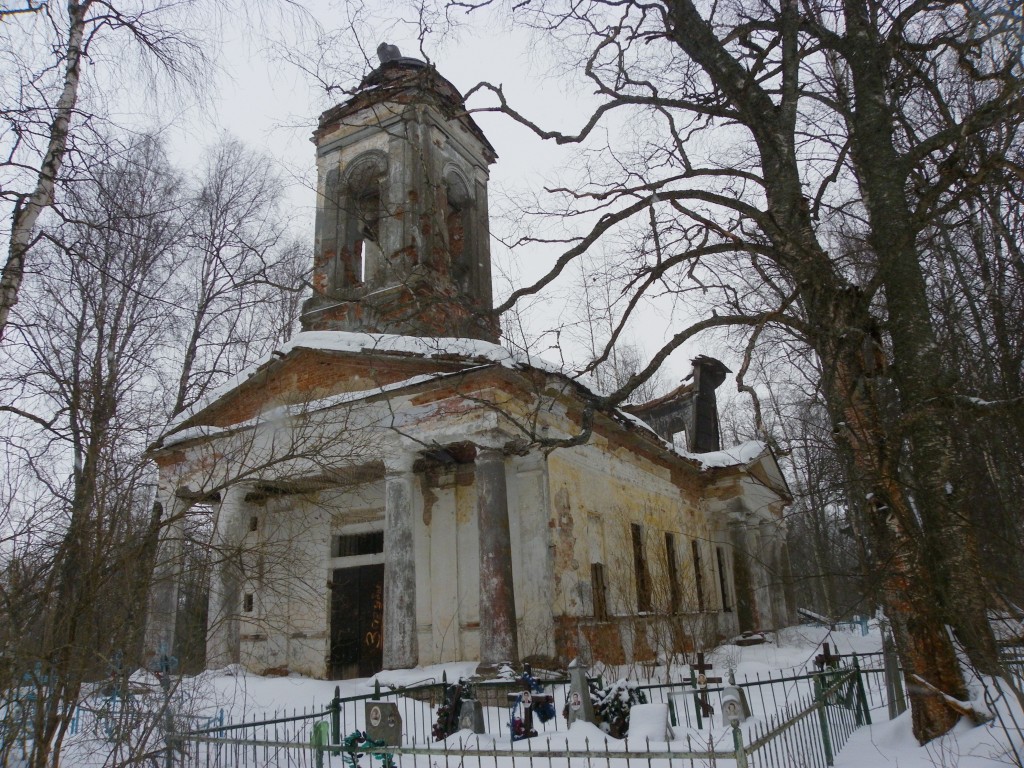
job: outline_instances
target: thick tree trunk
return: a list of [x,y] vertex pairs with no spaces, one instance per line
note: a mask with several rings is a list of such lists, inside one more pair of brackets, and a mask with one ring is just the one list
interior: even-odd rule
[[[900,399],[901,432],[888,426],[874,379],[883,375],[884,355],[866,297],[845,278],[818,242],[803,191],[795,147],[799,68],[797,52],[798,10],[792,0],[782,2],[779,23],[782,39],[782,84],[778,103],[749,79],[746,70],[726,50],[691,0],[669,2],[671,38],[708,73],[753,136],[758,148],[768,206],[762,223],[774,246],[773,260],[792,276],[810,323],[808,341],[822,360],[825,392],[840,440],[845,441],[860,481],[875,494],[868,515],[872,551],[882,575],[882,591],[905,667],[945,694],[964,699],[967,691],[946,623],[953,618],[952,603],[966,612],[953,623],[977,622],[972,641],[984,645],[985,617],[975,587],[959,587],[964,582],[981,582],[969,529],[954,523],[956,486],[950,499],[940,498],[948,480],[952,454],[931,400],[935,390],[916,386],[937,375],[938,350],[927,346],[928,321],[920,322],[919,286],[920,270],[912,236],[889,217],[896,199],[862,177],[872,221],[871,243],[878,251],[881,277],[886,289]],[[853,73],[858,109],[850,127],[855,160],[866,161],[890,178],[902,169],[891,142],[892,117],[887,111],[884,55],[873,47],[872,28],[862,0],[845,0],[851,50],[847,52]],[[960,717],[944,700],[919,688],[912,690],[915,734],[922,743],[946,732]],[[945,603],[955,572],[957,597]],[[908,488],[903,474],[912,468],[915,483]],[[905,442],[913,448],[910,458],[900,455]],[[896,214],[908,211],[905,199]]]
[[[963,701],[968,697],[956,652],[946,627],[947,622],[942,599],[944,586],[935,576],[922,518],[911,499],[901,475],[901,440],[893,435],[885,411],[891,395],[883,390],[887,373],[864,299],[852,290],[837,305],[833,313],[837,325],[847,331],[824,339],[818,348],[826,374],[823,382],[839,441],[845,448],[859,485],[870,490],[864,514],[873,568],[879,579],[879,588],[908,680],[916,675],[936,689]],[[959,720],[959,714],[924,686],[910,684],[914,733],[922,744],[945,733]]]
[[999,673],[997,647],[987,619],[988,602],[978,554],[977,537],[965,506],[964,483],[960,480],[948,406],[949,393],[956,391],[955,375],[946,369],[932,322],[926,286],[916,241],[918,232],[906,191],[906,168],[894,145],[894,119],[889,103],[888,54],[863,0],[846,0],[846,17],[852,46],[848,55],[856,104],[849,121],[853,157],[859,173],[870,223],[869,240],[877,260],[878,275],[884,288],[889,322],[886,328],[892,345],[892,377],[899,401],[900,425],[890,437],[893,453],[907,448],[907,455],[894,460],[890,469],[893,479],[902,479],[908,512],[920,517],[922,566],[935,584],[936,598],[948,623],[955,628],[972,663],[985,674]]

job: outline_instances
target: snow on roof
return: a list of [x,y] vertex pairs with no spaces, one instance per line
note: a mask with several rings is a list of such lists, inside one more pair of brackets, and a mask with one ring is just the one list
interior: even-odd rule
[[766,444],[760,441],[750,440],[739,444],[730,448],[718,451],[701,453],[678,452],[685,457],[699,461],[706,468],[714,468],[729,467],[747,464],[761,457],[767,450]]
[[245,382],[275,358],[281,358],[298,349],[305,349],[353,353],[370,353],[379,352],[429,358],[463,359],[468,362],[485,362],[496,363],[511,368],[533,367],[550,372],[559,372],[558,367],[545,360],[513,352],[497,344],[475,339],[422,337],[337,331],[311,331],[297,333],[291,339],[212,390],[190,407],[171,420],[165,434],[171,431]]
[[227,432],[255,426],[262,422],[275,421],[328,409],[346,403],[354,402],[414,385],[447,377],[461,375],[474,367],[458,371],[419,375],[403,380],[365,390],[339,393],[307,402],[279,406],[261,413],[257,416],[225,427],[218,427],[206,425],[197,425],[175,432],[172,426],[164,433],[162,445],[164,447],[196,438],[210,437]]
[[418,337],[389,334],[378,334],[336,331],[313,331],[298,333],[278,350],[282,355],[299,348],[357,353],[368,352],[403,353],[413,356],[430,357],[454,357],[475,360],[485,360],[511,367],[529,366],[557,372],[558,368],[545,361],[515,353],[500,345],[476,339],[439,337]]
[[[476,339],[440,337],[418,337],[389,334],[335,331],[311,331],[298,333],[282,345],[212,391],[170,422],[164,433],[167,445],[197,437],[210,436],[220,428],[196,427],[175,433],[176,429],[193,416],[245,382],[274,358],[281,358],[298,349],[340,352],[357,354],[368,353],[400,354],[415,357],[456,359],[468,362],[499,364],[512,369],[531,367],[548,372],[566,375],[559,367],[544,359],[514,352],[500,345]],[[677,450],[640,417],[617,408],[616,415],[621,419],[645,430],[669,450],[687,459],[698,462],[702,469],[728,467],[746,464],[762,455],[766,449],[765,443],[749,441],[725,450],[706,453],[691,453]],[[305,412],[331,407],[434,379],[447,374],[427,374],[369,390],[337,394],[300,407]],[[239,428],[269,418],[273,414],[263,414],[257,418],[232,427]],[[275,416],[293,412],[297,405],[274,410]],[[578,378],[570,377],[578,385],[589,391],[594,391]]]
[[669,451],[686,459],[697,462],[701,465],[701,469],[722,468],[745,465],[757,459],[766,452],[767,447],[765,443],[758,441],[747,441],[727,449],[712,452],[696,453],[681,450],[662,437],[648,424],[644,420],[632,413],[616,408],[616,414],[619,418],[651,433],[652,437],[660,442]]

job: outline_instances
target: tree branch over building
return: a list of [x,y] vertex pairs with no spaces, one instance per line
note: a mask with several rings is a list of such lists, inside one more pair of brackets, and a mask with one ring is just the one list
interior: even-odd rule
[[[1006,24],[983,23],[985,8],[954,0],[932,3],[850,0],[828,7],[785,1],[704,6],[685,0],[651,4],[594,0],[584,3],[522,3],[507,12],[560,55],[566,75],[597,86],[598,103],[577,134],[549,130],[523,105],[510,104],[499,86],[479,84],[468,108],[503,113],[544,140],[584,147],[589,159],[585,177],[549,189],[549,205],[533,211],[577,225],[546,275],[513,292],[501,308],[548,289],[572,262],[599,246],[621,254],[611,278],[627,297],[623,327],[641,297],[676,295],[678,304],[705,317],[683,325],[641,371],[605,400],[619,403],[687,339],[726,326],[750,328],[743,372],[759,339],[782,336],[814,356],[819,384],[853,486],[869,497],[863,530],[876,563],[885,565],[880,591],[906,669],[945,695],[936,697],[923,688],[914,693],[914,731],[923,743],[947,731],[961,714],[949,701],[968,698],[948,624],[975,667],[988,674],[1001,673],[986,614],[989,602],[953,412],[956,398],[971,395],[961,369],[942,349],[931,267],[937,233],[954,231],[957,248],[975,225],[965,213],[994,184],[1014,179],[1021,148],[1019,95],[1024,85],[1019,39]],[[611,137],[625,119],[634,127],[633,146],[618,146]],[[489,2],[448,4],[449,12],[497,12]],[[498,106],[477,106],[484,93],[498,97]]]

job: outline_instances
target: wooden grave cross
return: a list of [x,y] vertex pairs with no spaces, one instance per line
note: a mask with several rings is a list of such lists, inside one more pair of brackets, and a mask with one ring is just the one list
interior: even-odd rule
[[817,669],[821,672],[824,668],[833,669],[837,668],[841,660],[841,656],[838,654],[832,655],[829,642],[824,642],[822,646],[823,648],[823,653],[816,656],[814,662]]
[[701,652],[697,654],[697,664],[691,664],[691,669],[697,672],[696,684],[701,690],[698,701],[703,717],[711,717],[714,713],[714,709],[710,704],[707,689],[709,683],[721,683],[724,679],[720,677],[709,677],[705,673],[713,669],[713,665],[706,663],[704,654]]

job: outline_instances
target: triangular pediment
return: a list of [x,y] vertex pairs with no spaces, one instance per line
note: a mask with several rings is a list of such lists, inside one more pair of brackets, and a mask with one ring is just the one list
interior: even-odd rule
[[399,352],[358,352],[297,348],[251,369],[233,383],[206,400],[188,416],[174,425],[174,430],[200,425],[227,427],[247,421],[273,408],[311,402],[339,394],[372,391],[418,377],[455,372],[479,364],[469,360],[449,360],[419,357]]

